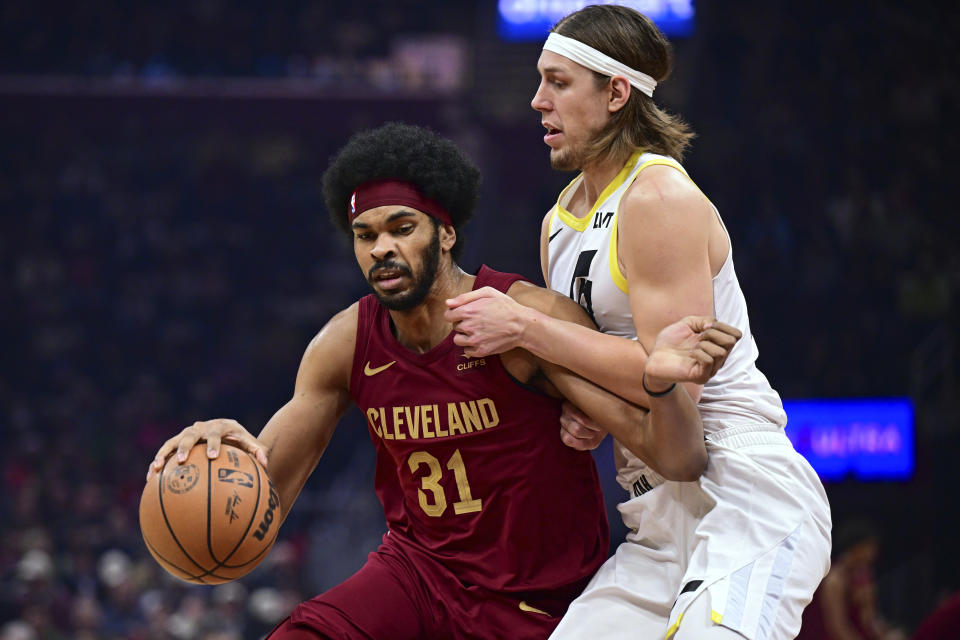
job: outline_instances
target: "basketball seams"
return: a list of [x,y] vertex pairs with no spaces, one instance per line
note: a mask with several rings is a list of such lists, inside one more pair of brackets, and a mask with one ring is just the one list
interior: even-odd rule
[[[257,560],[272,548],[280,529],[279,517],[277,525],[274,529],[273,535],[268,542],[265,543],[260,551],[252,558],[246,562],[238,565],[224,565],[230,568],[241,567],[245,566]],[[254,462],[254,468],[257,472],[258,491],[257,492],[257,504],[253,512],[252,518],[247,530],[244,535],[244,541],[250,527],[255,522],[259,507],[259,500],[261,493],[260,489],[263,481],[260,465],[256,463],[252,455],[248,453],[248,455]],[[278,499],[278,506],[281,510],[283,505],[279,505]]]
[[[229,445],[238,453],[245,452],[249,461],[247,468],[236,467],[245,474],[255,469],[256,481],[241,496],[252,503],[247,523],[237,538],[221,525],[214,503],[220,494],[228,489],[227,484],[217,482],[217,490],[212,486],[219,476],[218,460],[202,457],[207,460],[206,490],[184,500],[169,482],[175,482],[167,477],[178,463],[170,458],[155,479],[158,484],[156,494],[149,485],[141,506],[141,527],[144,541],[149,551],[163,568],[179,579],[199,584],[217,584],[238,579],[249,573],[249,567],[257,565],[271,549],[278,537],[279,522],[273,528],[273,535],[267,540],[252,540],[251,533],[264,515],[259,510],[269,504],[268,496],[272,496],[272,484],[266,472],[252,455],[235,445]],[[237,540],[223,558],[218,558],[213,543],[218,532],[222,534],[218,542],[221,549],[224,537],[229,546],[231,538]],[[210,569],[202,565],[197,559],[205,550],[214,564]],[[200,453],[195,449],[187,459],[191,463],[201,467]],[[206,523],[195,522],[196,517],[206,517]],[[268,486],[271,492],[261,498],[261,494]],[[230,564],[230,559],[235,557],[243,562]],[[202,471],[197,471],[198,480],[204,478]],[[206,536],[205,540],[196,539],[197,534]],[[172,562],[165,554],[175,557],[176,562]],[[145,497],[156,496],[156,502]],[[196,503],[205,499],[205,506]],[[147,538],[147,530],[154,539]],[[185,568],[190,563],[196,568]],[[153,523],[145,528],[144,523]]]
[[[245,542],[253,524],[256,520],[259,508],[262,483],[260,468],[249,452],[245,452],[253,463],[253,467],[257,473],[256,501],[247,526],[234,547],[222,560],[218,560],[214,552],[211,541],[212,499],[212,460],[208,459],[208,470],[207,529],[207,544],[209,552],[216,564],[211,571],[221,568],[239,568],[248,565],[252,560],[239,564],[231,565],[226,563]],[[263,550],[254,557],[254,560],[263,554]]]
[[169,458],[158,479],[158,494],[161,513],[163,517],[164,523],[174,542],[188,560],[194,564],[200,571],[207,571],[204,567],[194,559],[190,553],[184,548],[170,523],[166,512],[166,508],[164,502],[163,480],[170,462],[174,458]]
[[[223,568],[231,569],[244,567],[252,563],[258,562],[263,555],[271,550],[279,533],[279,524],[274,529],[273,536],[265,543],[257,554],[245,562],[238,564],[222,564]],[[245,542],[251,526],[255,522],[259,507],[259,500],[261,493],[260,489],[262,486],[262,472],[259,464],[254,463],[254,468],[257,473],[257,502],[253,511],[253,515],[250,524],[244,534],[243,539]],[[248,457],[255,461],[252,455],[247,453]]]
[[193,558],[187,551],[180,542],[169,521],[166,511],[164,500],[163,479],[171,458],[170,458],[158,478],[158,500],[165,527],[170,535],[174,542],[188,560],[204,573],[193,574],[166,559],[163,555],[158,552],[152,543],[148,540],[146,535],[143,536],[144,540],[152,552],[166,563],[184,573],[192,580],[199,580],[205,584],[208,582],[203,579],[207,575],[223,580],[230,580],[222,576],[218,576],[209,571]]
[[[194,574],[167,559],[150,542],[144,534],[143,538],[149,550],[159,562],[168,566],[164,567],[169,571],[171,567],[187,577],[177,576],[185,580],[199,580],[205,584],[217,584],[203,580],[207,573],[199,574]],[[208,574],[212,577],[222,581],[228,581],[234,579],[229,577],[213,574]]]
[[[193,574],[188,574],[193,579],[208,584],[203,578],[207,576],[211,576],[223,580],[230,580],[234,579],[222,576],[218,576],[213,572],[220,566],[218,565],[212,569],[208,569],[195,560],[187,551],[180,542],[169,521],[163,501],[163,484],[162,480],[165,475],[162,473],[159,479],[159,494],[161,511],[164,519],[165,526],[179,549],[183,552],[184,556],[198,568],[203,573]],[[208,492],[210,487],[209,469],[208,467]],[[208,518],[208,541],[209,539],[209,516]],[[209,492],[208,494],[208,510],[209,508]],[[166,465],[163,470],[166,471]]]

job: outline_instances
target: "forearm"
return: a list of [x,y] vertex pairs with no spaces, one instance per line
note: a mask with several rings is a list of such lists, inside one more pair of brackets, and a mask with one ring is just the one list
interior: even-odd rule
[[565,368],[541,360],[541,368],[560,393],[578,408],[596,425],[609,433],[635,455],[648,464],[667,479],[681,481],[695,480],[702,473],[706,460],[700,417],[695,405],[684,389],[676,389],[668,396],[652,399],[656,412],[650,412],[639,406],[613,394]]
[[529,309],[524,320],[523,329],[519,337],[519,346],[546,360],[567,368],[620,396],[643,406],[648,406],[649,400],[640,383],[647,357],[644,347],[637,341],[605,334],[584,326],[554,318],[534,309]]
[[646,461],[661,475],[670,480],[683,481],[694,481],[704,472],[707,462],[707,456],[700,413],[685,387],[679,384],[673,391],[662,397],[649,397],[650,410],[640,427],[639,432],[646,449],[652,452],[652,459]]
[[278,411],[263,429],[258,438],[268,450],[268,473],[280,498],[284,520],[291,510],[296,500],[319,461],[332,436],[337,419],[342,411],[328,408],[320,413],[323,419],[319,420],[316,407],[295,397]]

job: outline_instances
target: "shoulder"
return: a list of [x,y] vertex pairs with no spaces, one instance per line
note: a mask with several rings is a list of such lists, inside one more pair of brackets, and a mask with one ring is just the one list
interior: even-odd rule
[[535,285],[526,281],[517,281],[510,287],[506,293],[517,302],[523,305],[537,310],[554,318],[583,325],[592,328],[596,327],[582,307],[569,298],[558,293],[558,292]]
[[683,243],[692,242],[697,245],[706,240],[714,214],[711,203],[687,175],[675,167],[667,165],[653,165],[642,170],[624,196],[618,211],[617,222],[621,236],[632,246],[640,242],[646,245],[667,243],[672,246],[678,242]]
[[673,218],[686,215],[702,215],[711,211],[710,202],[691,179],[682,171],[670,165],[653,165],[641,170],[624,196],[623,203],[626,207],[627,218],[636,218],[641,212],[653,217],[662,216]]
[[306,348],[298,377],[325,383],[342,383],[345,388],[349,380],[355,348],[360,305],[359,301],[333,316],[319,332],[315,335]]
[[334,315],[314,337],[308,347],[308,351],[333,345],[342,345],[347,342],[354,345],[359,316],[360,301],[358,301]]

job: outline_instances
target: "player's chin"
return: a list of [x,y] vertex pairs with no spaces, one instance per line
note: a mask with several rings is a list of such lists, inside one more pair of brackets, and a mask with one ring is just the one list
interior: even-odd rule
[[579,169],[579,163],[574,159],[573,154],[569,153],[563,148],[551,148],[550,155],[550,162],[551,166],[554,170],[565,171],[573,171]]
[[395,291],[385,292],[375,287],[374,291],[381,304],[388,309],[394,311],[407,311],[415,307],[422,302],[422,297],[417,298],[415,290],[405,289],[401,291]]

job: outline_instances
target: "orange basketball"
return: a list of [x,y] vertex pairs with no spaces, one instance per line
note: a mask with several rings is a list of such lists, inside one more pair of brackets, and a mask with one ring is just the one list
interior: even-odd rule
[[206,443],[201,442],[193,447],[184,463],[178,465],[174,455],[169,458],[160,474],[152,474],[145,487],[140,501],[139,516],[142,535],[149,551],[163,568],[176,577],[196,584],[217,584],[240,578],[257,566],[274,544],[281,519],[279,496],[261,464],[251,454],[223,442],[218,458],[211,460],[206,456]]

